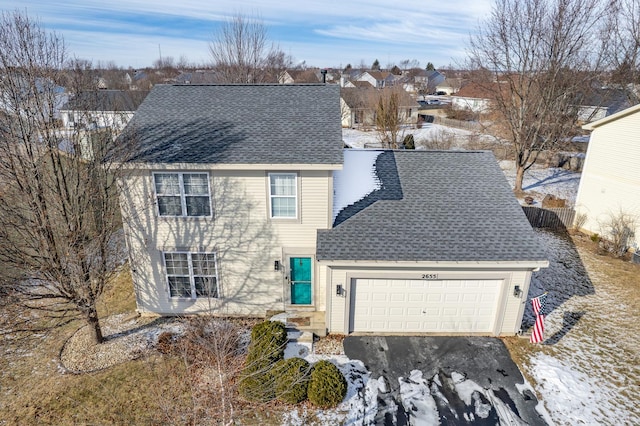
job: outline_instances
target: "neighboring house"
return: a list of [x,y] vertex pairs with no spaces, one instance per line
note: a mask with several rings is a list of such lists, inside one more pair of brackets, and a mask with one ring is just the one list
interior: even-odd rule
[[87,129],[111,128],[118,130],[122,130],[133,116],[138,107],[149,93],[144,91],[99,90],[82,92],[70,98],[60,111],[63,127],[69,129],[80,127]]
[[15,84],[15,92],[12,93],[0,91],[0,112],[4,112],[11,115],[16,114],[22,114],[21,108],[23,108],[29,98],[33,96],[34,91],[41,95],[45,93],[47,101],[49,101],[49,95],[53,95],[52,103],[46,102],[41,105],[43,115],[46,121],[60,119],[60,111],[63,106],[68,100],[68,95],[64,87],[58,85],[51,79],[41,77],[37,77],[32,80],[28,77],[14,76],[13,84]]
[[346,81],[342,87],[347,88],[371,89],[376,88],[368,81],[356,81],[358,80],[353,81],[349,80],[350,81]]
[[215,70],[197,70],[193,71],[181,71],[179,75],[175,78],[175,83],[180,84],[212,84],[217,82],[218,76]]
[[462,78],[447,78],[446,80],[436,85],[436,93],[443,93],[446,95],[450,95],[455,94],[459,91],[462,86]]
[[392,90],[399,95],[399,105],[398,112],[405,124],[414,126],[417,122],[419,105],[406,91],[392,88],[378,90],[370,86],[363,88],[342,88],[340,92],[341,120],[342,127],[359,128],[371,127],[375,126],[377,100],[381,96],[388,96]]
[[494,83],[483,85],[473,82],[469,82],[469,83],[460,88],[457,92],[451,96],[451,104],[453,109],[467,110],[480,114],[488,112],[490,108],[491,100],[495,98],[496,91],[499,90],[498,83]]
[[387,87],[392,86],[395,79],[392,73],[381,71],[365,71],[359,75],[356,79],[358,81],[365,81],[371,84],[374,88],[381,89]]
[[587,123],[599,120],[603,118],[621,111],[631,106],[628,98],[624,90],[608,88],[601,88],[590,94],[588,98],[584,99],[581,103],[578,113],[578,120],[582,123]]
[[592,131],[581,176],[576,202],[577,215],[586,214],[586,221],[582,227],[586,231],[606,236],[605,226],[611,221],[612,217],[622,212],[635,218],[635,246],[640,245],[640,104],[583,126],[583,129]]
[[414,76],[414,82],[416,89],[421,92],[430,93],[435,93],[437,85],[445,81],[445,76],[437,71],[435,70],[422,70]]
[[122,213],[138,309],[141,313],[170,315],[197,314],[266,316],[267,311],[316,312],[325,320],[320,333],[376,332],[514,335],[520,328],[532,271],[549,263],[494,157],[488,152],[461,151],[457,152],[342,150],[338,85],[272,85],[158,86],[154,88],[124,132],[134,134],[141,148],[128,167],[132,174],[123,178]]
[[318,78],[319,70],[311,69],[305,70],[286,70],[280,75],[278,80],[280,84],[309,83],[317,83],[321,82],[322,77]]

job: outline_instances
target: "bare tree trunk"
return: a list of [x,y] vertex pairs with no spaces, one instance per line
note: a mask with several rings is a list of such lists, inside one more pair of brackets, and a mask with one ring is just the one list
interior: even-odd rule
[[89,327],[93,342],[96,344],[104,343],[104,338],[102,332],[97,312],[94,306],[87,311],[86,316],[86,320]]
[[523,190],[523,180],[525,172],[525,168],[524,165],[516,163],[516,173],[514,191],[517,192],[522,192]]

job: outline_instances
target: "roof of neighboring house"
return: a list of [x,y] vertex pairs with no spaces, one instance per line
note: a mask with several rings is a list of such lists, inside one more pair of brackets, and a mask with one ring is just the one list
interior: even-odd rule
[[364,74],[368,74],[374,78],[375,80],[380,81],[387,79],[394,76],[390,73],[385,71],[363,71],[359,78]]
[[293,79],[295,83],[319,83],[320,81],[317,74],[320,70],[310,69],[305,70],[286,70],[285,72]]
[[586,98],[581,101],[580,104],[585,107],[592,107],[607,108],[607,114],[614,114],[623,110],[629,108],[630,104],[629,100],[624,90],[613,88],[601,88],[596,90],[591,91]]
[[369,85],[368,87],[360,88],[361,87],[351,88],[341,88],[341,97],[350,108],[375,108],[376,101],[380,95],[392,90],[399,95],[399,105],[405,107],[419,107],[419,104],[413,99],[409,93],[404,90],[390,89],[376,89]]
[[474,82],[469,82],[460,88],[456,94],[452,95],[454,97],[476,98],[481,99],[491,99],[495,97],[494,95],[499,88],[498,83],[491,83],[481,84]]
[[216,71],[212,70],[197,70],[195,71],[185,71],[180,73],[176,78],[176,83],[181,84],[211,84],[216,83],[217,75]]
[[95,90],[91,91],[82,92],[70,98],[68,102],[64,104],[61,110],[66,111],[117,111],[121,112],[126,111],[136,111],[149,93],[148,91],[133,91],[111,90]]
[[595,128],[599,127],[621,118],[640,112],[640,104],[628,108],[608,116],[601,119],[587,124],[582,126],[583,129],[588,130],[595,130]]
[[[332,229],[317,231],[317,260],[405,261],[489,261],[494,262],[526,261],[543,262],[548,259],[524,214],[492,153],[484,151],[382,151],[375,161],[375,169],[381,187],[338,213]],[[350,165],[345,163],[343,173]]]
[[141,150],[131,161],[153,163],[274,164],[342,164],[342,136],[340,122],[339,86],[335,85],[314,84],[300,85],[272,84],[240,85],[156,85],[140,107],[134,117],[125,130],[125,135],[133,135]]
[[348,83],[350,83],[357,88],[361,88],[365,89],[369,88],[373,88],[376,86],[372,85],[369,81],[365,81],[353,80]]

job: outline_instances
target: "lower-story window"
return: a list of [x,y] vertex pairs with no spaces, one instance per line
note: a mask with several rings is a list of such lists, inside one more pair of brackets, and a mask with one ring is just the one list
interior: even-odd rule
[[217,261],[215,253],[166,252],[163,253],[170,297],[195,298],[217,298],[219,294],[218,287]]

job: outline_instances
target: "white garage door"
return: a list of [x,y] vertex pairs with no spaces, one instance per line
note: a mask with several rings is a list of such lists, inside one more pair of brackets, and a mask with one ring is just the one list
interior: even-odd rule
[[494,332],[497,307],[502,280],[437,280],[355,279],[352,281],[350,331],[357,332],[432,332],[437,333],[462,332],[490,333]]

